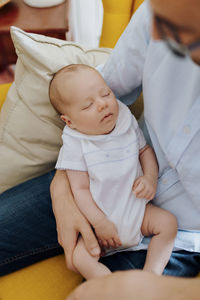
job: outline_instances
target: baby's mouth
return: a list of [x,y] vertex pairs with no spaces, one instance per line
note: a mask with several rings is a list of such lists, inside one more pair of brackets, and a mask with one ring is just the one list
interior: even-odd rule
[[105,115],[101,120],[101,122],[102,122],[107,119],[111,118],[113,115],[112,113],[109,113]]

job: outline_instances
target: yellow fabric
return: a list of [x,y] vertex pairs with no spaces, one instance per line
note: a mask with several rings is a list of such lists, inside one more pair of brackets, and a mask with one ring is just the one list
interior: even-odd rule
[[0,87],[0,111],[1,109],[1,108],[4,102],[9,88],[11,84],[9,83],[7,84],[1,84]]
[[129,22],[132,14],[141,5],[144,0],[109,0],[102,0],[104,9],[104,16],[103,21],[102,32],[100,42],[100,47],[105,47],[114,48],[115,45],[120,36]]
[[137,9],[141,4],[142,4],[144,0],[135,0],[134,2],[133,9],[133,14]]
[[124,1],[118,0],[102,0],[104,9],[104,16],[103,21],[102,32],[100,40],[100,47],[105,47],[114,48],[114,47],[120,36],[129,22],[131,17],[131,16],[142,3],[145,0],[122,0]]
[[82,280],[81,276],[70,271],[66,269],[64,255],[60,255],[53,258],[48,259],[16,272],[0,278],[0,300],[5,300],[64,300],[67,295],[79,284],[80,284]]
[[103,0],[104,14],[102,32],[100,42],[100,47],[106,47],[113,48],[115,45],[118,39],[124,30],[128,23],[130,19],[133,2],[133,0]]

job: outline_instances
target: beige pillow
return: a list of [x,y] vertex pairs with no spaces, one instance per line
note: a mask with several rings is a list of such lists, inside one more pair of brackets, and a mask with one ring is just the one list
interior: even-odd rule
[[15,27],[12,26],[11,33],[18,57],[15,75],[15,80],[10,89],[5,103],[0,114],[0,193],[22,182],[47,172],[54,169],[55,163],[61,143],[61,137],[62,129],[64,125],[50,103],[48,95],[48,87],[53,73],[68,64],[81,63],[89,65],[94,67],[102,63],[105,63],[110,53],[111,49],[86,49],[74,43],[35,34],[27,33]]

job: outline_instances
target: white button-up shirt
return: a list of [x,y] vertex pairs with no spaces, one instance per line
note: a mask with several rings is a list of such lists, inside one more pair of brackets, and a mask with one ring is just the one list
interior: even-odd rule
[[[129,104],[133,102],[140,92],[142,87],[144,99],[144,114],[145,122],[153,146],[157,156],[159,167],[159,177],[157,194],[154,203],[157,205],[170,211],[177,217],[179,229],[175,243],[175,249],[184,249],[190,251],[200,252],[200,67],[191,61],[190,58],[181,58],[177,57],[167,49],[166,45],[161,41],[153,41],[151,38],[151,13],[147,2],[144,2],[133,16],[125,31],[119,40],[108,61],[102,71],[101,71],[107,83],[113,91],[124,103]],[[145,248],[147,242],[144,238],[144,244],[139,248]]]

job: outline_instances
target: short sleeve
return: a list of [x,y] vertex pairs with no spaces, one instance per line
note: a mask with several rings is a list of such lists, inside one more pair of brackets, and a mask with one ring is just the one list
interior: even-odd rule
[[63,143],[63,144],[60,150],[55,168],[61,170],[68,170],[66,169],[72,170],[83,171],[87,171],[87,168],[83,154],[81,145],[81,141],[77,138],[64,134],[62,135]]
[[137,138],[139,145],[139,149],[141,149],[146,145],[146,141],[142,131],[139,126],[137,121],[133,115],[132,114],[133,120],[133,127],[136,133]]

